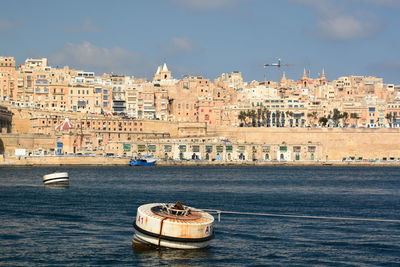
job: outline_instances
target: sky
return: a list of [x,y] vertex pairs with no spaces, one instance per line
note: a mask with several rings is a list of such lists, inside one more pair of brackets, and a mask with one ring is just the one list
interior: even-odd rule
[[[105,72],[151,78],[158,66],[166,62],[174,77],[180,79],[185,75],[194,75],[214,79],[222,73],[241,71],[245,81],[279,80],[284,71],[288,78],[299,79],[305,68],[311,77],[317,77],[324,69],[328,79],[333,80],[345,75],[380,76],[387,83],[400,84],[400,0],[149,0],[145,1],[133,0],[84,0],[53,1],[43,0],[30,1],[14,0],[1,2],[0,23],[0,56],[14,56],[19,65],[29,58],[48,58],[50,66],[67,66],[101,74]],[[277,62],[278,58],[291,66],[263,68],[263,64]]]

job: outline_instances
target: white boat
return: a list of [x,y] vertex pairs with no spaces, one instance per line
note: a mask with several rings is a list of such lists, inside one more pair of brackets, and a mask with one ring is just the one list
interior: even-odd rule
[[175,204],[169,204],[155,203],[142,205],[138,208],[136,218],[133,223],[135,233],[132,240],[133,247],[143,248],[143,246],[160,248],[158,247],[182,249],[198,249],[208,247],[214,236],[213,226],[214,218],[213,216],[201,210],[196,209],[183,205],[178,202]]
[[44,185],[64,186],[68,186],[69,184],[69,177],[67,172],[53,172],[55,173],[48,174],[43,176],[43,181]]

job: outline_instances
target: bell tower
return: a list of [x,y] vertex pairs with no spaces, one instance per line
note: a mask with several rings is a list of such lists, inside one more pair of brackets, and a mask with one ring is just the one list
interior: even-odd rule
[[153,82],[154,81],[171,80],[172,78],[172,72],[170,71],[169,70],[165,62],[162,66],[158,66],[157,70],[153,78]]
[[308,85],[308,75],[306,70],[304,67],[303,76],[302,74],[301,80],[302,86],[307,87]]
[[320,85],[326,85],[328,81],[327,80],[324,68],[322,69],[322,73],[320,77]]

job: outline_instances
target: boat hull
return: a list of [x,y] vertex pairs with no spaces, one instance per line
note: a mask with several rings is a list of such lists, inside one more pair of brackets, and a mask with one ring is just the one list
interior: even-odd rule
[[54,173],[46,175],[43,176],[43,181],[44,185],[62,186],[66,186],[69,185],[69,177],[67,172],[56,172],[58,173]]
[[130,162],[130,166],[154,166],[156,165],[156,161],[154,160],[155,161],[150,161],[142,160],[144,161],[135,160],[131,160]]

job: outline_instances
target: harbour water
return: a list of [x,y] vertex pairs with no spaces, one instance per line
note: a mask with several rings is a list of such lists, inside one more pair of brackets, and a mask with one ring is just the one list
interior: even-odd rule
[[[133,231],[132,222],[138,206],[147,203],[180,201],[189,206],[233,211],[339,217],[374,218],[400,220],[400,169],[395,167],[284,167],[243,167],[222,166],[218,167],[150,167],[146,168],[124,167],[36,167],[0,168],[0,265],[9,266],[166,266],[394,266],[400,265],[400,223],[338,220],[302,219],[223,214],[220,222],[215,225],[215,237],[210,248],[196,251],[164,250],[137,251],[132,249],[131,242]],[[70,178],[70,188],[45,188],[42,183],[42,175],[55,171],[68,171]]]

